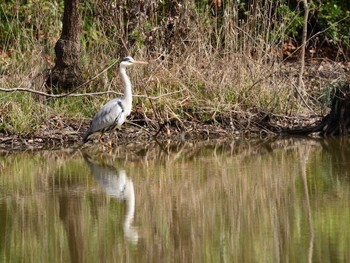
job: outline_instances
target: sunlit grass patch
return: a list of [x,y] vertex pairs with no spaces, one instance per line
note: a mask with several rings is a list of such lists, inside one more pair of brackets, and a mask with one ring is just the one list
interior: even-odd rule
[[41,122],[45,117],[46,108],[36,102],[30,94],[23,93],[23,94],[17,93],[19,94],[11,94],[0,98],[0,110],[2,114],[2,119],[0,123],[0,130],[8,132],[27,133],[32,132],[39,128]]

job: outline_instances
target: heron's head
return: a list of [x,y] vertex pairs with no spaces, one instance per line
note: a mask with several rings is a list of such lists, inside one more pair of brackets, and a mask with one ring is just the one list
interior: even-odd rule
[[133,59],[132,57],[128,56],[123,58],[120,64],[121,67],[126,67],[130,66],[134,64],[148,64],[148,62],[142,61],[138,61]]

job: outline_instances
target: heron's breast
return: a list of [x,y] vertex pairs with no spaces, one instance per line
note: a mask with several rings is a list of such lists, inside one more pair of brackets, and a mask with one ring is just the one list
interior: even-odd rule
[[117,126],[121,127],[120,126],[125,122],[126,119],[126,115],[125,112],[123,112],[119,115],[121,116],[117,119]]

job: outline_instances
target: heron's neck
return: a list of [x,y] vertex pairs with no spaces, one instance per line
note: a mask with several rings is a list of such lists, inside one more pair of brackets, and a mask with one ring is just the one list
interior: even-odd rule
[[127,185],[126,195],[127,209],[124,224],[126,226],[130,226],[133,220],[135,211],[135,197],[134,188],[133,184],[131,180],[128,180]]
[[127,76],[125,67],[120,67],[119,72],[122,79],[124,90],[124,94],[123,98],[125,103],[125,110],[128,116],[131,112],[132,104],[132,95],[131,82],[129,77]]

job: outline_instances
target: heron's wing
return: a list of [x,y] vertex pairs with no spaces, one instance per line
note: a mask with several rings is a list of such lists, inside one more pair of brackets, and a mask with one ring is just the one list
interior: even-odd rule
[[101,109],[94,117],[92,121],[91,125],[87,133],[90,134],[100,131],[104,131],[114,127],[117,125],[121,125],[125,120],[124,108],[122,100],[118,98],[119,99],[114,99],[105,104]]

